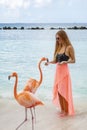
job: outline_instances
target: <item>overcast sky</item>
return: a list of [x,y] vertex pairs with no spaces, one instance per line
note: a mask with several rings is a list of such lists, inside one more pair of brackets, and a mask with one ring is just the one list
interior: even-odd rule
[[0,23],[22,23],[20,22],[27,23],[87,23],[87,0],[0,0]]

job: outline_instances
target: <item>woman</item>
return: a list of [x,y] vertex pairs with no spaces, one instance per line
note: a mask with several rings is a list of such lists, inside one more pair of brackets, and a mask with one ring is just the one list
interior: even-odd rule
[[53,90],[53,102],[56,106],[60,106],[61,112],[59,114],[60,116],[73,115],[74,115],[74,111],[72,95],[72,89],[70,76],[68,67],[68,63],[75,63],[75,56],[74,49],[65,31],[63,30],[61,30],[56,33],[56,42],[54,54],[54,58],[53,61],[51,61],[44,64],[46,65],[51,64],[55,64],[56,62],[56,69],[54,85]]

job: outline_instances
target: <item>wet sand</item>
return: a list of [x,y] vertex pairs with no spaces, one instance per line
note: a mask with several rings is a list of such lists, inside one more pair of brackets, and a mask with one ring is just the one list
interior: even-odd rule
[[[74,101],[75,111],[75,115],[73,116],[68,116],[61,118],[58,116],[58,112],[59,110],[53,105],[51,101],[47,102],[43,102],[46,104],[43,106],[37,106],[36,109],[36,122],[34,122],[34,130],[86,130],[87,128],[87,99],[75,98]],[[21,106],[13,99],[0,99],[0,130],[15,130],[18,125],[24,120],[25,109]],[[28,121],[23,125],[18,129],[20,130],[32,130],[31,114],[29,109],[28,111]]]

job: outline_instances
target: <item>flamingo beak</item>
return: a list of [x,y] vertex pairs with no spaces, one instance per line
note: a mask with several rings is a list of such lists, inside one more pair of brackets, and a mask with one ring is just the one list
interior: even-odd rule
[[49,62],[49,59],[47,57],[47,62]]
[[9,74],[8,79],[9,81],[11,77],[11,76]]

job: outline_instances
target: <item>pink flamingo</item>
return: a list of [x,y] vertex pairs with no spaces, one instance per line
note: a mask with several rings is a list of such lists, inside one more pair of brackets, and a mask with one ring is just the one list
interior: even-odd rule
[[40,73],[40,79],[37,81],[36,79],[30,78],[27,82],[24,88],[24,91],[29,91],[33,93],[35,93],[38,87],[41,85],[43,76],[42,74],[41,65],[42,61],[48,61],[48,58],[42,57],[39,62],[38,65],[38,66]]
[[17,91],[17,90],[18,76],[16,72],[13,72],[12,74],[8,76],[8,79],[12,78],[10,77],[15,77],[14,91],[14,96],[18,103],[24,107],[25,107],[25,119],[16,129],[16,130],[23,124],[25,124],[23,123],[27,121],[27,108],[30,108],[31,113],[32,117],[32,130],[34,130],[33,120],[34,118],[33,114],[32,109],[33,108],[38,105],[43,105],[43,102],[39,100],[39,99],[34,96],[34,94],[28,91],[22,91],[22,92],[18,94]]
[[[30,78],[27,82],[24,88],[24,91],[28,91],[34,93],[35,93],[37,89],[38,89],[42,82],[43,76],[41,68],[41,64],[43,61],[47,61],[48,63],[48,58],[42,57],[39,62],[38,64],[38,68],[40,73],[40,78],[41,79],[37,80],[33,78]],[[34,106],[34,110],[35,120],[36,120],[35,108]]]

